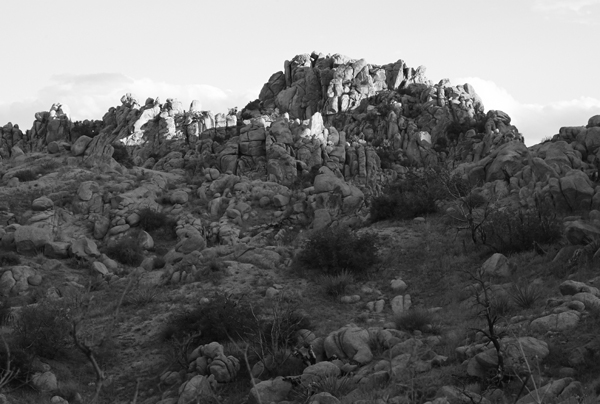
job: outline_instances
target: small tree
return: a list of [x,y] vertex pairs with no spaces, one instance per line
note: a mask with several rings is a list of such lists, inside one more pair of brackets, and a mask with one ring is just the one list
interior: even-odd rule
[[474,273],[468,273],[470,279],[476,283],[473,289],[473,294],[476,306],[478,306],[478,315],[485,320],[486,328],[476,328],[473,330],[481,333],[490,340],[494,347],[497,357],[497,363],[494,374],[489,381],[493,384],[501,387],[504,381],[506,375],[502,348],[500,342],[501,337],[497,331],[497,327],[500,317],[494,308],[493,302],[491,298],[489,284],[484,281],[484,271],[481,269]]
[[[86,322],[89,310],[93,302],[93,297],[89,290],[85,295],[77,296],[74,300],[74,314],[71,319],[71,335],[75,345],[86,357],[91,364],[96,375],[96,389],[95,394],[90,403],[95,403],[98,399],[102,389],[109,379],[99,364],[99,350],[112,339],[114,330],[119,316],[120,308],[127,293],[135,278],[131,277],[128,283],[125,287],[117,303],[109,325],[105,328],[103,333],[98,338],[95,334],[90,334],[82,325]],[[137,397],[137,388],[134,396]]]

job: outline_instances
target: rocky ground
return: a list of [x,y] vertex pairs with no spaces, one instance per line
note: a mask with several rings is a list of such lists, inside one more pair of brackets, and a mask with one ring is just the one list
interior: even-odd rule
[[[147,99],[143,106],[129,93],[99,121],[71,122],[67,107],[59,104],[37,115],[30,131],[8,123],[0,133],[0,283],[2,335],[7,342],[0,381],[6,403],[89,403],[101,386],[96,402],[157,404],[210,403],[509,403],[594,403],[599,399],[600,301],[598,263],[600,224],[600,188],[597,184],[600,116],[591,117],[586,126],[562,128],[551,140],[529,148],[503,111],[487,111],[471,86],[428,82],[424,68],[412,69],[400,61],[380,67],[339,55],[297,55],[269,79],[256,101],[240,111],[214,115],[192,104],[187,112],[177,100]],[[218,342],[171,338],[174,318],[199,307],[213,307],[224,324],[232,313],[241,312],[242,302],[261,312],[260,321],[274,321],[298,315],[307,329],[294,330],[294,346],[279,346],[256,354],[256,341],[224,338]],[[335,297],[327,293],[328,278],[297,261],[306,241],[319,230],[348,227],[356,235],[372,234],[379,261]],[[397,180],[426,174],[429,166],[472,184],[471,197],[486,201],[482,208],[463,195],[448,193],[436,201],[437,212],[409,219],[374,221],[368,206]],[[547,205],[560,226],[560,239],[503,255],[485,245],[476,225],[487,220],[489,212],[530,212]],[[228,295],[222,308],[209,305]],[[46,333],[46,323],[63,333]],[[236,318],[241,325],[255,312]]]

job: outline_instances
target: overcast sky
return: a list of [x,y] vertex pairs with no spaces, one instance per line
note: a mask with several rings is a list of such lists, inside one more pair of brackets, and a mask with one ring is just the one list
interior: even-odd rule
[[1,47],[3,56],[0,78],[0,126],[10,121],[30,129],[35,112],[49,109],[53,102],[68,103],[74,120],[100,119],[109,107],[119,105],[121,96],[128,91],[136,94],[140,100],[157,96],[179,98],[187,107],[193,99],[201,100],[202,108],[219,112],[234,106],[242,107],[257,96],[263,84],[271,74],[282,69],[284,61],[302,52],[340,53],[376,64],[383,64],[402,59],[410,66],[426,65],[428,78],[435,82],[448,77],[454,84],[471,83],[482,97],[486,109],[500,109],[510,114],[529,146],[558,132],[561,126],[585,125],[589,117],[600,113],[600,84],[598,42],[600,35],[600,0],[369,0],[303,0],[223,0],[211,2],[198,0],[53,0],[2,0]]

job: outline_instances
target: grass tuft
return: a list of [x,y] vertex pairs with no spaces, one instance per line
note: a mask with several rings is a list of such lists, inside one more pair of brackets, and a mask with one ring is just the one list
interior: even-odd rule
[[354,282],[354,276],[349,272],[344,270],[338,274],[334,275],[326,275],[321,278],[321,284],[322,284],[326,294],[331,297],[336,298],[344,294],[349,286]]

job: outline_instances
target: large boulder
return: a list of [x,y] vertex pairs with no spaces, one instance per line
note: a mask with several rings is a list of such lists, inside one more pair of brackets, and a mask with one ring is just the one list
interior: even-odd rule
[[179,398],[176,404],[186,404],[196,402],[202,402],[213,395],[213,388],[216,383],[212,376],[208,377],[200,375],[196,375],[179,387]]
[[286,381],[285,382],[281,376],[274,379],[263,381],[254,385],[254,386],[250,391],[248,399],[248,404],[255,404],[277,402],[284,401],[292,388],[292,384]]
[[179,240],[175,248],[176,251],[184,254],[188,254],[194,251],[199,251],[203,250],[206,246],[206,242],[203,236],[197,229],[189,225],[187,225],[182,228],[177,230],[177,235]]
[[589,128],[596,127],[600,127],[600,115],[596,115],[589,118],[587,126]]
[[351,359],[363,365],[372,361],[373,357],[369,344],[370,336],[369,331],[351,324],[329,334],[324,341],[324,348],[328,357],[336,356],[341,359]]
[[583,209],[589,210],[591,208],[592,200],[595,191],[589,178],[585,173],[579,170],[570,170],[564,176],[559,179],[555,178],[550,178],[548,182],[555,205],[558,209],[573,211]]
[[26,255],[34,255],[42,251],[46,244],[53,241],[53,235],[50,229],[31,226],[19,226],[14,233],[14,239],[17,251],[21,254]]
[[32,203],[32,210],[37,211],[43,211],[53,209],[54,205],[53,201],[49,198],[45,196],[35,199]]
[[72,242],[70,247],[70,251],[73,256],[83,259],[96,258],[101,255],[96,244],[93,240],[83,237]]
[[543,333],[550,331],[564,331],[572,329],[576,327],[580,320],[581,315],[578,311],[570,310],[565,312],[550,314],[533,320],[530,325],[531,329]]
[[504,180],[507,174],[512,176],[514,175],[523,168],[523,159],[529,153],[526,146],[521,141],[513,141],[503,145],[490,155],[491,163],[486,170],[486,181],[488,182],[496,180]]
[[75,141],[71,147],[71,153],[75,156],[80,156],[84,154],[87,147],[92,140],[93,139],[87,136],[83,135],[82,135]]

